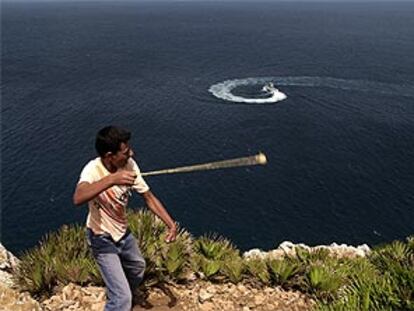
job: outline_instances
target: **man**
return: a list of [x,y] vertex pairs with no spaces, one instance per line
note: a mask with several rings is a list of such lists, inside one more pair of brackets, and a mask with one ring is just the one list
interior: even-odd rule
[[105,306],[105,311],[130,311],[132,306],[132,298],[138,286],[143,279],[145,267],[145,262],[134,238],[128,229],[126,214],[126,208],[131,190],[135,190],[142,195],[147,205],[168,227],[166,242],[174,241],[176,237],[176,225],[162,204],[150,190],[140,173],[139,167],[132,158],[134,154],[128,143],[132,134],[123,129],[112,126],[101,129],[97,134],[95,146],[99,156],[87,164],[83,169],[73,197],[74,204],[79,205],[88,202],[89,212],[87,219],[87,238],[94,257],[98,264],[107,289],[107,302]]

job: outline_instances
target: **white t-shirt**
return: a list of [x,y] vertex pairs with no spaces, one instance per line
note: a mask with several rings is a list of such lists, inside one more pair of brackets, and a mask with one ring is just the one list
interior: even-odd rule
[[[87,219],[87,227],[91,229],[95,234],[109,233],[115,241],[120,240],[127,230],[127,224],[126,209],[132,189],[140,193],[148,192],[149,188],[141,175],[140,170],[136,162],[131,157],[125,166],[122,170],[132,171],[136,173],[137,177],[135,183],[132,187],[124,186],[113,186],[104,191],[88,202],[89,207],[89,211]],[[100,156],[89,162],[82,170],[78,184],[83,182],[94,183],[111,174],[103,165]]]

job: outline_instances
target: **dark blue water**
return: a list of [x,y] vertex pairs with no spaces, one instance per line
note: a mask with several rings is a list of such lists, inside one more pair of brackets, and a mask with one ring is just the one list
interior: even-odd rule
[[[85,222],[87,207],[75,208],[70,200],[81,169],[96,154],[93,147],[96,130],[109,124],[119,124],[133,131],[132,143],[143,171],[250,155],[262,150],[268,157],[268,166],[153,177],[146,180],[175,218],[195,236],[213,231],[230,238],[242,249],[257,247],[268,249],[285,240],[315,244],[336,242],[377,244],[414,234],[414,56],[414,3],[248,3],[150,3],[87,3],[2,3],[2,229],[2,243],[16,253],[34,245],[42,235],[66,223]],[[253,82],[262,77],[273,77],[279,89],[289,96],[286,100],[272,105],[238,104],[216,98],[208,91],[211,86],[226,80],[251,78]],[[248,95],[258,86],[253,84],[233,91]],[[133,207],[142,206],[140,198],[131,203]],[[305,76],[307,83],[296,83]]]

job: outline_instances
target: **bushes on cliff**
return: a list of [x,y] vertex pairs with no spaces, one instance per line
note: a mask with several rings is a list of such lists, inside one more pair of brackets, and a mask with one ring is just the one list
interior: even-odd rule
[[74,282],[82,285],[88,283],[92,283],[102,285],[103,282],[98,271],[98,267],[92,258],[86,240],[84,228],[75,224],[74,226],[64,226],[56,232],[46,235],[38,246],[26,252],[22,257],[16,273],[14,276],[16,282],[22,289],[27,291],[36,296],[51,292],[54,287],[60,283]]
[[339,311],[344,310],[373,311],[414,310],[414,252],[413,237],[407,239],[406,243],[398,241],[378,247],[372,251],[371,255],[367,258],[363,258],[348,260],[345,264],[348,269],[348,273],[344,275],[346,279],[342,287],[338,290],[336,299],[329,302],[321,302],[319,305],[319,311]]
[[230,241],[222,237],[215,235],[206,235],[195,239],[193,246],[193,254],[191,258],[191,265],[194,271],[195,272],[211,281],[221,281],[227,278],[234,281],[242,278],[243,267],[240,263],[240,253],[238,249],[234,247]]
[[[85,227],[77,225],[64,226],[56,232],[46,235],[39,245],[28,251],[22,256],[20,265],[14,277],[17,284],[24,290],[29,291],[32,295],[39,296],[50,293],[55,286],[72,282],[79,285],[90,284],[101,286],[104,284],[97,265],[86,242]],[[134,235],[146,261],[146,266],[144,286],[151,286],[161,282],[182,280],[190,270],[190,256],[193,246],[192,239],[187,231],[179,229],[176,241],[167,245],[165,241],[165,225],[151,213],[146,211],[132,212],[128,214],[130,229]]]
[[[319,302],[317,308],[321,311],[359,310],[364,311],[391,310],[414,310],[414,237],[408,238],[406,242],[396,242],[376,248],[367,258],[333,258],[327,250],[309,251],[297,248],[295,254],[281,258],[242,258],[240,252],[228,239],[214,235],[206,235],[194,240],[186,230],[180,228],[176,241],[172,243],[165,243],[165,225],[151,213],[144,211],[128,213],[130,228],[135,237],[147,264],[144,285],[149,286],[164,282],[182,282],[187,280],[190,274],[215,282],[247,282],[261,286],[280,286],[286,289],[298,290],[314,298]],[[81,285],[88,284],[103,285],[98,268],[92,257],[86,242],[84,226],[64,226],[55,233],[48,234],[39,245],[24,254],[15,277],[16,282],[23,290],[27,290],[37,296],[51,292],[56,285],[72,282]]]
[[179,281],[185,278],[186,274],[190,271],[190,256],[192,252],[192,239],[189,233],[182,228],[178,228],[178,233],[175,241],[171,243],[165,243],[166,225],[157,218],[154,214],[145,210],[141,210],[137,212],[129,212],[128,215],[129,228],[137,240],[138,245],[146,262],[146,267],[144,285],[151,286],[161,282],[170,281]]

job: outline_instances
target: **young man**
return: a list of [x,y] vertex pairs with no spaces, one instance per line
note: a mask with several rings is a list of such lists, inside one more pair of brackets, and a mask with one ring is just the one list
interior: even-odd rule
[[142,195],[147,205],[169,228],[166,238],[167,242],[174,241],[176,237],[176,225],[162,204],[150,190],[140,173],[139,167],[132,158],[134,153],[128,143],[131,135],[128,131],[116,127],[110,126],[102,129],[97,134],[95,146],[99,156],[88,163],[83,169],[73,197],[74,204],[79,205],[88,202],[89,212],[87,219],[87,238],[95,259],[99,266],[102,276],[107,288],[107,302],[104,311],[131,311],[133,295],[143,278],[145,267],[145,262],[134,238],[127,227],[126,208],[131,190],[135,190]]

